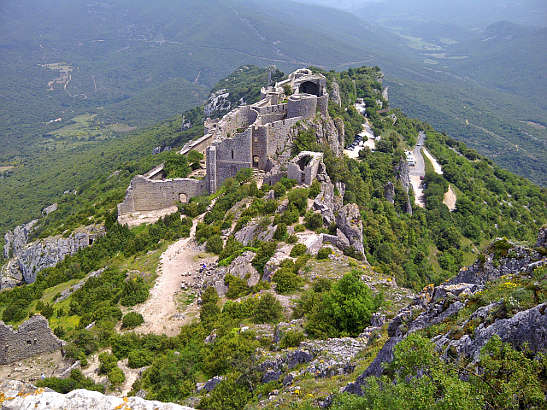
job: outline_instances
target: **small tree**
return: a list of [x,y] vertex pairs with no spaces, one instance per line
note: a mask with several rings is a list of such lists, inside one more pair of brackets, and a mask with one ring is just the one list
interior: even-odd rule
[[204,156],[203,154],[195,150],[192,150],[188,152],[187,157],[191,167],[194,170],[200,168],[200,162],[203,160]]
[[209,252],[217,254],[221,254],[223,249],[223,241],[220,235],[213,235],[207,240],[206,247],[207,252]]

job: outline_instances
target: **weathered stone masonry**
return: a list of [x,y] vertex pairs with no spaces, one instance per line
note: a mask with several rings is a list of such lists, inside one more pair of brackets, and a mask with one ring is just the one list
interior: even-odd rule
[[11,326],[6,325],[0,320],[0,365],[4,365],[39,354],[53,352],[62,348],[65,343],[55,336],[49,327],[47,319],[40,315],[35,315],[20,325],[16,332]]
[[[166,180],[157,178],[161,173],[161,167],[150,172],[146,175],[134,177],[127,191],[125,201],[118,205],[118,214],[123,215],[143,211],[151,211],[169,207],[201,194],[214,193],[227,178],[235,176],[241,168],[254,168],[270,173],[277,158],[286,153],[291,129],[300,121],[313,118],[317,114],[327,117],[328,97],[326,90],[326,77],[306,69],[300,69],[290,74],[287,80],[261,90],[262,100],[252,105],[244,105],[233,110],[219,120],[207,119],[204,124],[205,132],[204,136],[185,145],[180,153],[185,154],[192,149],[206,152],[206,176],[202,181],[188,178]],[[291,95],[286,95],[287,88],[293,91]]]

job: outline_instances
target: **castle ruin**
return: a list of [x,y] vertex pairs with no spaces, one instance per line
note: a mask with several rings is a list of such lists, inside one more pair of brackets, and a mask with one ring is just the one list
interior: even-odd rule
[[[206,177],[200,180],[188,178],[165,179],[162,165],[145,174],[137,176],[132,180],[123,203],[118,205],[118,216],[125,216],[133,213],[153,211],[170,207],[198,195],[214,193],[226,179],[235,176],[240,169],[251,168],[266,172],[265,182],[274,183],[282,177],[278,159],[284,155],[285,161],[289,160],[288,146],[290,130],[300,121],[313,118],[318,113],[324,116],[328,115],[328,96],[325,77],[308,69],[299,69],[289,75],[287,79],[270,86],[261,89],[262,100],[254,104],[241,106],[231,111],[219,120],[207,119],[204,124],[205,132],[203,136],[185,145],[179,153],[183,155],[193,149],[206,154]],[[293,171],[301,180],[300,173],[306,174],[302,182],[310,184],[313,171],[302,169],[301,164]],[[317,171],[318,162],[316,157],[312,156],[311,166]]]
[[5,325],[3,321],[0,321],[0,365],[8,364],[40,354],[45,353],[50,353],[62,349],[65,342],[56,337],[50,328],[47,319],[40,315],[34,315],[19,326],[18,330],[14,330],[11,326]]

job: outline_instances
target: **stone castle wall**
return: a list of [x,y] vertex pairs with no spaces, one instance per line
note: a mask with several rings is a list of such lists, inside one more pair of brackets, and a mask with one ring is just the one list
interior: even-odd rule
[[180,202],[186,202],[189,198],[206,193],[207,189],[205,180],[198,180],[187,178],[183,178],[163,180],[151,180],[143,176],[137,176],[132,180],[129,188],[128,188],[124,202],[118,205],[118,215],[141,211],[151,211],[166,208],[175,205]]
[[16,332],[11,326],[6,325],[0,320],[0,365],[8,364],[40,354],[53,352],[62,348],[65,343],[56,337],[49,327],[47,319],[40,315],[35,315],[20,325]]
[[[179,152],[184,154],[193,149],[206,152],[206,175],[203,182],[189,179],[154,181],[141,176],[135,177],[128,189],[124,203],[117,206],[120,215],[137,211],[151,211],[169,207],[181,201],[206,192],[211,193],[215,192],[227,178],[235,176],[241,168],[256,168],[270,173],[275,163],[286,163],[290,156],[287,148],[291,141],[291,130],[300,120],[314,118],[318,112],[327,116],[328,96],[326,89],[326,77],[306,69],[300,69],[290,74],[287,80],[262,89],[261,94],[264,98],[256,104],[236,108],[219,120],[206,119],[204,126],[206,135],[188,144]],[[289,96],[287,103],[278,103],[286,97],[284,89],[286,85],[290,86],[293,94]],[[282,173],[280,169],[270,174],[271,180],[279,179]]]
[[287,118],[292,118],[299,117],[307,119],[312,118],[315,114],[317,110],[317,97],[312,95],[300,94],[292,95],[289,97],[287,113]]
[[252,128],[247,128],[244,132],[236,134],[235,137],[226,139],[215,145],[216,147],[216,173],[217,187],[223,183],[226,178],[233,177],[240,169],[247,168],[252,168]]

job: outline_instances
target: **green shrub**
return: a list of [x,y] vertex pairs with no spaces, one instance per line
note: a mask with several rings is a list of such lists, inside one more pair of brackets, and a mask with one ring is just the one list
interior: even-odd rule
[[298,237],[296,235],[292,234],[288,236],[287,241],[288,244],[294,244],[298,242]]
[[110,383],[114,386],[117,386],[121,384],[125,381],[125,375],[123,371],[118,367],[114,367],[108,374],[108,379]]
[[252,265],[256,268],[259,273],[264,273],[264,267],[276,251],[277,247],[277,242],[261,242],[259,245],[258,250],[254,258],[253,257]]
[[294,292],[302,287],[302,281],[300,277],[294,273],[290,269],[284,268],[280,268],[274,275],[272,279],[273,282],[276,283],[276,292],[280,294],[286,294]]
[[214,287],[209,287],[202,293],[202,304],[200,310],[200,322],[206,327],[208,327],[214,323],[220,314],[220,310],[217,305],[219,298],[217,293]]
[[143,316],[139,313],[135,312],[129,312],[123,317],[122,322],[122,328],[128,329],[132,329],[140,325],[144,322]]
[[291,347],[298,347],[301,342],[306,338],[303,332],[295,330],[287,330],[283,335],[280,341],[280,348],[285,349]]
[[296,226],[295,224],[294,231],[297,233],[306,231],[305,230],[305,226],[301,224],[297,224]]
[[324,247],[319,250],[317,255],[317,259],[321,260],[326,259],[328,259],[329,255],[333,254],[332,253],[332,249],[328,247]]
[[99,370],[99,374],[108,374],[111,370],[117,366],[118,359],[112,354],[106,352],[102,352],[104,353],[99,354],[99,363],[100,361]]
[[223,248],[223,241],[220,235],[213,235],[207,240],[206,247],[207,252],[216,253],[214,254],[219,254],[222,252]]
[[314,231],[318,229],[323,227],[323,219],[321,214],[317,212],[308,211],[305,216],[305,226],[309,229]]
[[273,238],[278,241],[282,241],[286,239],[287,237],[287,225],[283,223],[279,223],[281,224],[278,224],[276,230],[275,230]]
[[272,200],[266,200],[262,209],[262,213],[265,215],[269,215],[274,213],[276,210],[278,206],[278,201],[274,199],[270,199]]
[[312,309],[306,328],[307,333],[315,337],[338,337],[342,335],[356,336],[369,324],[372,315],[382,303],[382,294],[374,296],[368,286],[361,281],[359,271],[353,270],[333,285],[329,291],[319,294],[320,304],[316,300],[313,305],[307,307]]
[[274,323],[278,322],[281,317],[282,313],[282,307],[280,303],[275,296],[269,293],[265,293],[260,297],[253,313],[252,318],[254,323]]
[[91,378],[86,378],[79,369],[72,370],[69,378],[58,378],[52,377],[36,381],[36,387],[45,387],[50,388],[59,393],[65,394],[77,389],[83,389],[97,391],[104,393],[105,389],[104,385],[95,383]]
[[230,374],[227,378],[217,385],[215,389],[209,394],[201,399],[198,407],[201,409],[243,409],[252,398],[252,394],[245,385],[239,381],[240,374]]
[[321,191],[321,185],[318,180],[314,180],[311,185],[309,189],[309,193],[308,197],[311,199],[313,199],[317,197]]
[[304,214],[307,208],[308,192],[309,194],[308,188],[296,188],[291,190],[288,194],[289,204],[294,205],[299,211],[300,215]]
[[54,332],[55,336],[56,336],[62,340],[65,335],[65,330],[60,326],[54,328]]
[[142,277],[138,276],[139,277],[130,278],[124,282],[122,291],[121,296],[121,304],[128,307],[133,306],[137,304],[142,303],[146,301],[149,295],[149,289]]
[[306,245],[299,243],[295,245],[294,245],[292,249],[291,248],[290,256],[294,258],[303,255],[307,252],[307,248]]
[[274,183],[273,189],[275,196],[275,198],[281,198],[286,192],[286,188],[282,183],[278,182],[275,185]]
[[151,364],[154,357],[153,353],[145,349],[139,349],[137,350],[133,350],[129,352],[128,359],[128,366],[134,369],[143,367]]
[[247,281],[238,277],[233,275],[227,274],[224,279],[224,283],[228,286],[228,290],[225,296],[230,299],[236,299],[242,296],[249,294],[251,290],[247,284]]

